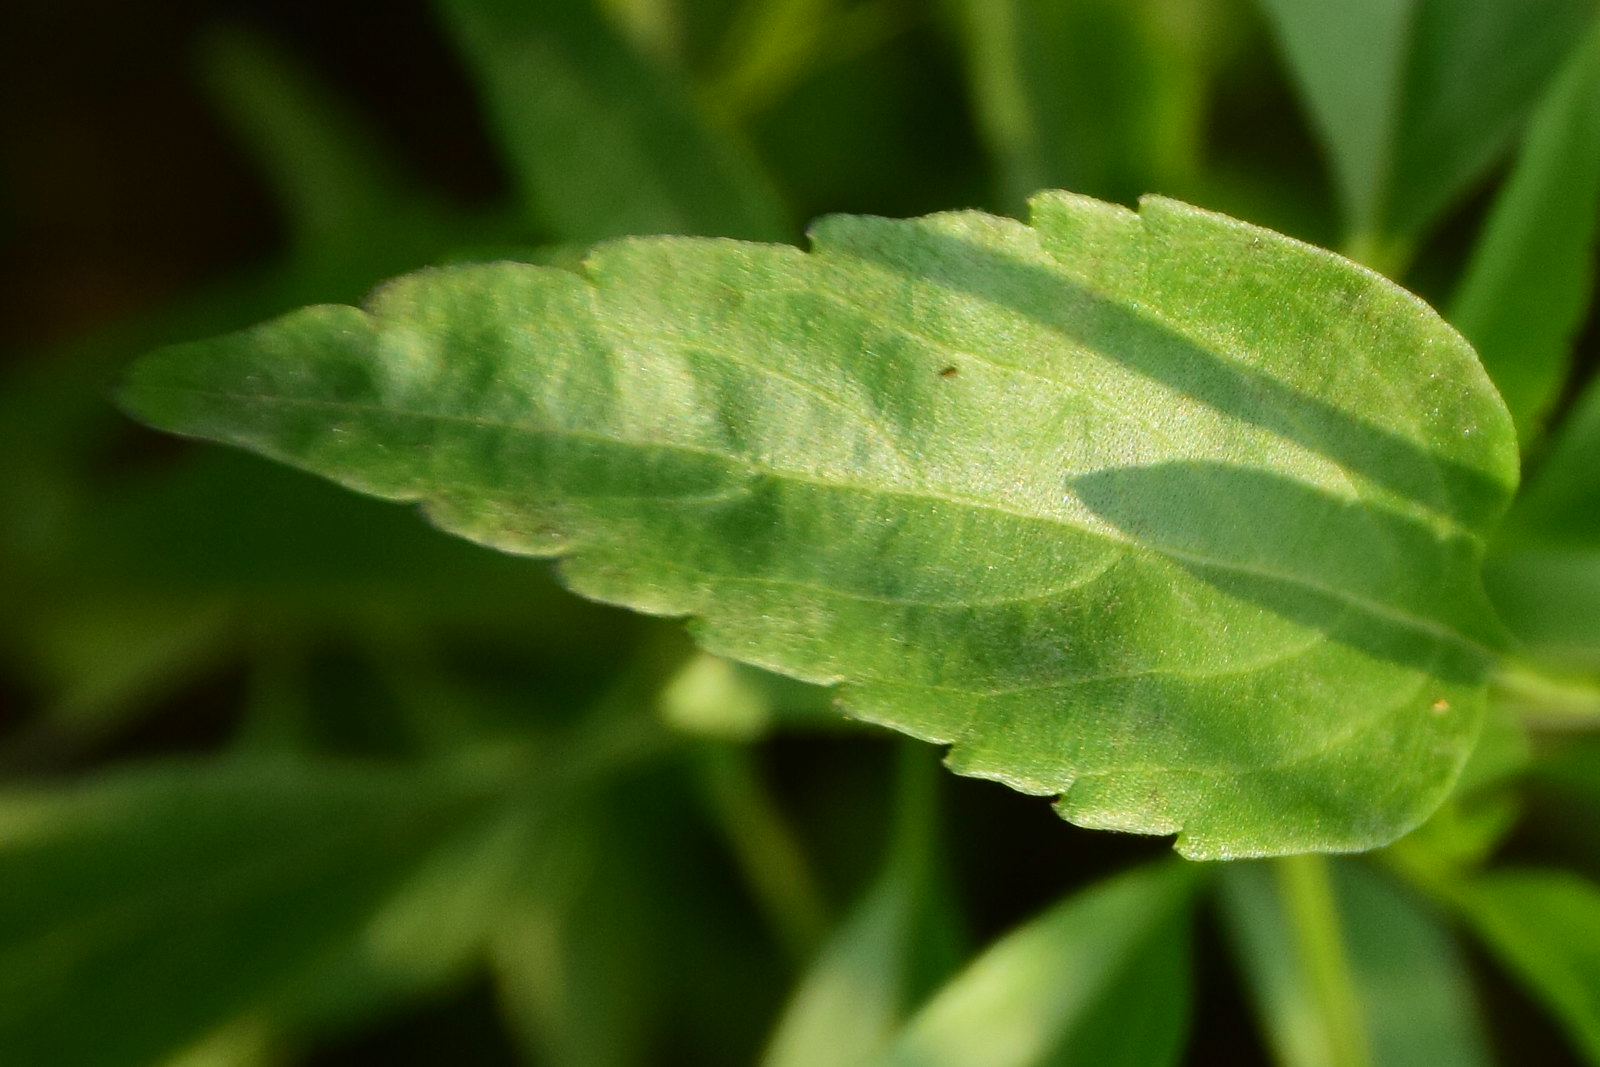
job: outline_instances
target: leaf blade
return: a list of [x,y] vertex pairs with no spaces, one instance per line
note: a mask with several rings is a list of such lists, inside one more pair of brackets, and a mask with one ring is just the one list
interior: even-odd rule
[[1600,946],[1600,888],[1568,871],[1508,870],[1485,875],[1462,889],[1460,900],[1465,913],[1483,939],[1508,968],[1519,976],[1565,1027],[1578,1049],[1592,1063],[1600,1063]]
[[903,748],[897,776],[894,821],[884,866],[868,890],[834,930],[792,992],[762,1059],[762,1067],[803,1067],[815,1063],[864,1064],[881,1053],[927,988],[945,980],[959,959],[951,936],[952,916],[935,845],[938,827],[933,769],[923,753]]
[[1533,118],[1514,171],[1499,197],[1452,304],[1451,320],[1474,343],[1511,410],[1524,440],[1531,439],[1554,399],[1571,357],[1571,346],[1591,294],[1593,269],[1590,261],[1600,220],[1600,97],[1600,24],[1598,20],[1560,73]]
[[1495,161],[1538,96],[1549,73],[1592,8],[1586,0],[1545,0],[1512,6],[1492,0],[1363,0],[1359,3],[1331,5],[1301,0],[1261,0],[1328,155],[1343,209],[1347,242],[1371,256],[1400,258],[1454,200]]
[[632,49],[590,3],[524,4],[493,0],[438,0],[438,9],[474,67],[521,191],[526,211],[561,240],[582,243],[630,233],[699,233],[773,240],[788,238],[790,230],[776,191],[745,148],[698,111],[686,88]]
[[[1335,861],[1331,870],[1341,946],[1359,1002],[1364,1039],[1357,1054],[1380,1067],[1420,1067],[1439,1062],[1482,1067],[1490,1062],[1460,949],[1441,920],[1400,889],[1357,862]],[[1290,1067],[1312,1067],[1335,1062],[1329,1051],[1338,1045],[1340,1035],[1329,1032],[1335,1021],[1319,1010],[1301,949],[1284,950],[1295,943],[1287,905],[1265,864],[1231,864],[1220,873],[1220,896],[1234,948],[1277,1061]]]
[[1024,209],[1028,195],[1041,188],[1071,188],[1113,201],[1131,201],[1142,189],[1178,189],[1194,181],[1202,123],[1206,50],[1218,30],[1201,11],[1181,34],[1162,23],[1162,13],[1149,4],[1077,0],[1045,4],[1030,0],[963,0],[953,11],[965,49],[974,110],[998,174],[1000,201],[1007,212]]
[[1150,198],[1139,215],[1085,198],[1050,193],[1037,199],[1033,227],[971,212],[903,222],[839,217],[816,227],[813,250],[682,239],[629,240],[597,249],[582,275],[518,264],[440,272],[397,280],[374,296],[370,310],[311,308],[228,342],[167,350],[136,367],[124,403],[161,427],[243,445],[389,499],[419,500],[445,529],[512,552],[561,559],[562,578],[579,594],[657,614],[690,615],[706,649],[811,681],[844,685],[840,698],[857,715],[954,748],[951,766],[1031,792],[1062,795],[1061,812],[1081,825],[1183,835],[1178,847],[1193,857],[1368,846],[1425,816],[1465,757],[1481,711],[1481,673],[1498,635],[1476,578],[1483,540],[1516,479],[1508,418],[1468,348],[1417,300],[1333,255],[1175,202]]
[[1405,67],[1418,0],[1364,0],[1350,4],[1329,5],[1299,0],[1261,0],[1299,85],[1303,99],[1329,155],[1349,233],[1353,236],[1375,234],[1383,211],[1383,200],[1393,152],[1393,131],[1399,119]]
[[1510,142],[1595,9],[1592,0],[1539,0],[1533,3],[1509,5],[1492,0],[1421,0],[1416,10],[1412,52],[1408,61],[1403,108],[1396,125],[1393,167],[1385,208],[1384,231],[1402,240],[1416,240],[1491,167]]
[[[880,1067],[958,1067],[981,1064],[996,1067],[1041,1067],[1079,1063],[1148,1064],[1174,1063],[1181,1052],[1189,1004],[1187,907],[1196,877],[1192,869],[1168,863],[1133,871],[1074,894],[994,944],[952,980],[908,1023],[895,1045],[875,1063]],[[1142,1005],[1141,1025],[1128,1028],[1119,1008],[1131,998]]]
[[1576,670],[1593,675],[1600,672],[1600,503],[1600,472],[1592,458],[1600,452],[1600,381],[1591,381],[1552,435],[1543,461],[1510,511],[1485,569],[1489,588],[1503,619],[1531,654],[1559,670]]
[[12,1062],[148,1063],[284,992],[353,941],[440,844],[488,810],[484,795],[419,785],[416,777],[285,764],[148,768],[72,790],[10,790],[4,798],[0,844],[9,874],[0,890],[0,990],[0,1052]]

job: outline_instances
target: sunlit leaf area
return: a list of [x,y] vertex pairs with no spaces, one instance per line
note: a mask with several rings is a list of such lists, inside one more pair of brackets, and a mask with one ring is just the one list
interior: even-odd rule
[[0,1067],[720,1067],[1389,1067],[1600,1064],[1600,397],[1595,267],[1600,246],[1600,1],[1540,0],[414,0],[374,6],[279,0],[15,2],[0,9],[0,240]]

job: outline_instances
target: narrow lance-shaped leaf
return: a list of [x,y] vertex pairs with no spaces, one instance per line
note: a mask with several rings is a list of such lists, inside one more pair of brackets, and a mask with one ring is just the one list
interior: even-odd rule
[[1489,166],[1506,146],[1592,9],[1592,0],[1345,0],[1259,0],[1272,22],[1319,135],[1326,146],[1346,217],[1347,237],[1368,255],[1391,256],[1418,237]]
[[1558,871],[1508,870],[1483,877],[1463,891],[1461,901],[1466,916],[1496,955],[1526,984],[1564,1026],[1575,1045],[1589,1064],[1600,1064],[1600,887],[1573,874]]
[[1547,664],[1600,676],[1600,466],[1594,459],[1600,452],[1600,379],[1592,380],[1554,433],[1545,459],[1508,515],[1488,565],[1489,589],[1505,622],[1526,649]]
[[[1189,1011],[1189,909],[1197,868],[1168,863],[1138,869],[1074,894],[993,945],[939,991],[907,1025],[887,1053],[869,1061],[876,1067],[1067,1067],[1086,1063],[1104,1067],[1155,1067],[1175,1063],[1181,1055]],[[1138,1005],[1138,1023],[1129,1026],[1129,1005]]]
[[1451,321],[1476,345],[1526,440],[1535,433],[1561,385],[1572,356],[1572,345],[1592,295],[1595,238],[1600,219],[1600,23],[1598,19],[1581,47],[1573,55],[1535,114],[1513,174],[1498,199],[1451,309]]
[[[1347,963],[1358,1020],[1350,1033],[1329,1032],[1335,1022],[1317,996],[1315,962],[1305,957],[1303,940],[1297,940],[1290,903],[1282,895],[1286,883],[1266,864],[1231,864],[1220,873],[1220,896],[1234,948],[1277,1062],[1285,1067],[1313,1067],[1359,1060],[1377,1067],[1427,1067],[1447,1063],[1457,1067],[1476,1067],[1490,1062],[1462,954],[1442,920],[1400,888],[1354,860],[1329,861],[1331,897],[1335,907],[1337,948]],[[1342,1062],[1336,1055],[1343,1040],[1356,1046]]]
[[423,865],[457,834],[475,830],[495,807],[492,789],[444,777],[340,767],[239,763],[205,768],[178,766],[145,769],[67,789],[9,789],[0,799],[0,991],[0,1062],[144,1066],[250,1011],[280,1007],[287,992],[352,946]]
[[219,30],[204,39],[200,55],[204,77],[211,96],[272,188],[302,253],[332,255],[342,246],[367,244],[375,231],[390,239],[394,226],[414,223],[419,214],[437,225],[438,206],[426,203],[402,170],[340,101],[265,40],[241,30]]
[[975,115],[997,165],[1002,203],[1007,210],[1021,209],[1028,194],[1044,186],[1064,186],[1120,201],[1150,187],[1170,188],[1191,178],[1203,115],[1201,34],[1186,35],[1181,45],[1148,4],[1123,0],[959,0],[957,11],[967,53]]
[[1356,0],[1334,4],[1303,0],[1259,0],[1272,23],[1318,133],[1326,147],[1349,232],[1360,235],[1375,232],[1381,215],[1384,185],[1392,161],[1392,130],[1398,119],[1411,26],[1418,0]]
[[1385,205],[1384,231],[1403,238],[1420,236],[1492,166],[1509,145],[1596,8],[1593,0],[1524,0],[1515,4],[1498,0],[1418,0],[1402,108],[1394,134],[1393,170]]
[[239,444],[394,500],[420,500],[442,527],[508,551],[562,559],[563,578],[578,593],[650,612],[690,616],[706,649],[816,682],[839,684],[840,703],[857,716],[953,746],[952,768],[1060,799],[1062,815],[1085,826],[1181,835],[1183,853],[1206,857],[1375,846],[1415,824],[1438,802],[1467,753],[1481,717],[1483,672],[1498,634],[1478,581],[1482,543],[1516,480],[1511,423],[1468,346],[1420,301],[1339,256],[1159,197],[1135,212],[1056,192],[1035,198],[1033,226],[968,211],[908,221],[836,216],[815,226],[812,249],[673,238],[624,240],[594,251],[581,274],[515,263],[416,274],[379,290],[366,309],[314,307],[240,335],[162,351],[135,368],[123,401],[155,426]]
[[528,212],[560,240],[586,242],[628,233],[686,233],[776,239],[792,232],[775,191],[747,151],[697,109],[687,88],[630,48],[588,0],[558,3],[515,0],[435,0],[441,15],[460,41],[476,73]]
[[934,767],[924,751],[901,750],[893,831],[885,867],[868,892],[835,929],[793,992],[763,1058],[763,1067],[808,1067],[813,1064],[866,1064],[888,1044],[911,1006],[952,971],[959,958],[948,901],[935,848],[938,831]]

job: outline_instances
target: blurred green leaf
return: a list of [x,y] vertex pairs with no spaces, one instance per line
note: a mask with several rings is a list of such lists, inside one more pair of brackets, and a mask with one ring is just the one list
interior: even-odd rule
[[674,65],[681,61],[685,42],[686,27],[680,0],[598,0],[600,8],[642,52],[662,62],[672,61]]
[[1456,792],[1458,796],[1492,789],[1506,785],[1525,769],[1530,759],[1530,744],[1525,727],[1515,713],[1501,702],[1492,700],[1477,742],[1457,781]]
[[1508,143],[1593,7],[1591,0],[1532,0],[1522,4],[1495,0],[1260,0],[1274,27],[1313,122],[1326,147],[1344,208],[1348,242],[1361,258],[1383,264],[1400,257],[1399,247],[1417,239],[1491,164]]
[[1204,26],[1170,26],[1158,4],[1142,0],[960,0],[958,7],[977,119],[998,167],[1002,207],[1011,213],[1024,210],[1028,196],[1043,188],[1064,188],[1127,204],[1150,190],[1179,193],[1194,179],[1204,116],[1205,58],[1209,37]]
[[202,74],[209,94],[271,188],[302,258],[346,255],[347,246],[369,245],[376,240],[393,244],[409,228],[436,230],[444,225],[441,208],[421,192],[357,116],[340,100],[262,37],[239,29],[222,29],[203,39],[200,55]]
[[441,527],[510,552],[563,559],[563,578],[583,595],[657,614],[694,615],[703,647],[817,682],[848,682],[840,700],[859,717],[955,745],[951,767],[1061,799],[1062,814],[1087,826],[1180,835],[1184,854],[1211,857],[1379,845],[1421,821],[1447,791],[1479,728],[1483,669],[1499,636],[1477,580],[1481,543],[1516,479],[1511,424],[1469,347],[1411,295],[1333,255],[1170,200],[1146,199],[1141,214],[1069,194],[1042,194],[1033,227],[972,212],[901,221],[836,216],[815,228],[815,250],[679,239],[617,241],[591,255],[585,274],[513,264],[432,272],[391,282],[368,306],[312,308],[238,336],[162,351],[134,369],[123,402],[152,425],[242,445],[388,499],[419,500]]
[[499,918],[491,942],[490,957],[502,1010],[511,1030],[528,1050],[528,1061],[564,1067],[598,1067],[636,1062],[639,1037],[635,1004],[640,994],[643,929],[625,910],[602,909],[601,914],[578,918],[573,907],[587,889],[603,890],[606,880],[595,877],[596,852],[605,848],[605,835],[590,813],[568,804],[546,829],[539,849],[524,858],[515,891]]
[[1486,566],[1486,584],[1502,619],[1539,661],[1561,672],[1575,674],[1574,681],[1600,678],[1600,550],[1575,546],[1522,544],[1493,552]]
[[1531,767],[1531,775],[1539,784],[1553,787],[1567,796],[1582,798],[1591,803],[1600,804],[1600,738],[1593,735],[1579,735],[1566,744],[1555,746],[1551,751],[1543,752]]
[[936,853],[938,831],[935,765],[926,752],[907,747],[901,750],[893,831],[885,867],[870,889],[834,931],[797,986],[776,1029],[763,1061],[764,1067],[807,1067],[821,1063],[843,1067],[867,1063],[886,1047],[911,1008],[955,969],[953,923]]
[[1369,1067],[1371,1056],[1364,1015],[1332,881],[1331,861],[1323,857],[1309,855],[1280,858],[1269,865],[1239,864],[1222,869],[1221,897],[1233,923],[1233,938],[1278,1059],[1286,1067]]
[[1402,112],[1393,136],[1394,154],[1384,209],[1384,233],[1403,239],[1415,240],[1490,168],[1510,144],[1597,9],[1593,0],[1419,0],[1415,12]]
[[322,289],[331,297],[341,297],[347,286],[366,286],[389,273],[446,259],[457,250],[518,239],[510,218],[455,207],[421,186],[360,116],[310,72],[259,34],[227,27],[202,38],[199,54],[202,82],[213,103],[267,181],[290,232],[289,271],[302,284]]
[[[716,1004],[714,1047],[734,1046],[753,983],[745,961],[722,956],[728,931],[720,925],[737,908],[701,880],[705,859],[673,819],[683,798],[655,783],[624,779],[608,782],[604,792],[570,795],[546,813],[535,847],[525,854],[511,899],[494,932],[489,959],[502,1012],[530,1062],[558,1067],[624,1067],[651,1062],[663,1028],[677,1036],[689,1025],[682,1002],[698,995]],[[753,948],[747,928],[732,937],[742,950]],[[685,1054],[686,1062],[708,1062],[708,1057]],[[648,814],[640,812],[639,796],[648,796]]]
[[1502,618],[1535,659],[1559,671],[1579,672],[1600,678],[1600,462],[1600,381],[1591,382],[1551,438],[1549,450],[1507,516],[1486,565],[1486,584]]
[[1550,440],[1550,447],[1507,517],[1502,538],[1510,546],[1532,543],[1563,547],[1600,549],[1600,465],[1594,461],[1600,454],[1600,378],[1590,381]]
[[698,111],[687,88],[630,48],[588,0],[528,3],[511,0],[439,0],[438,7],[476,72],[485,105],[498,130],[500,145],[513,171],[527,214],[556,239],[581,243],[632,233],[682,233],[776,240],[790,238],[792,228],[768,179],[742,146]]
[[910,19],[908,9],[892,0],[872,0],[850,4],[834,0],[749,0],[741,6],[728,31],[721,70],[711,77],[704,94],[719,113],[742,119],[766,109],[819,66],[864,51],[893,35]]
[[[1359,1016],[1357,1035],[1336,1032],[1342,1024],[1327,1015],[1315,987],[1314,968],[1297,936],[1282,883],[1269,863],[1229,864],[1219,872],[1219,891],[1233,946],[1276,1061],[1283,1067],[1319,1067],[1358,1062],[1380,1067],[1474,1067],[1491,1063],[1468,980],[1466,961],[1443,921],[1418,900],[1358,861],[1330,860],[1338,941],[1337,950],[1344,954]],[[1337,1059],[1339,1047],[1353,1036],[1356,1042],[1347,1059]]]
[[1564,871],[1508,870],[1491,873],[1464,887],[1459,897],[1464,912],[1488,946],[1564,1026],[1576,1047],[1591,1064],[1600,1064],[1600,886]]
[[245,1016],[226,1025],[171,1058],[161,1061],[160,1067],[271,1067],[287,1060],[279,1035],[274,1027],[257,1017]]
[[[487,561],[440,538],[418,540],[416,523],[361,508],[353,513],[344,493],[312,498],[303,479],[285,479],[269,465],[162,455],[132,466],[122,456],[149,451],[148,439],[130,434],[105,396],[127,352],[236,325],[311,300],[354,299],[383,274],[423,265],[453,246],[484,242],[490,220],[447,208],[419,190],[335,95],[264,39],[238,31],[220,31],[202,40],[203,80],[213,102],[267,175],[294,237],[288,258],[277,266],[214,284],[178,305],[66,344],[0,381],[0,575],[11,609],[0,620],[17,673],[36,687],[43,706],[10,758],[25,763],[42,747],[82,747],[92,733],[122,723],[217,665],[239,640],[239,598],[252,595],[315,602],[305,616],[331,620],[347,612],[353,585],[371,599],[412,600],[420,577],[431,578],[432,608],[448,598],[481,614],[485,589],[506,588],[507,571],[480,583],[456,581]],[[325,522],[314,542],[293,536],[297,516],[320,514]],[[328,536],[343,527],[350,539]]]
[[29,668],[46,700],[44,715],[63,727],[96,732],[110,727],[140,705],[164,698],[213,667],[238,640],[229,627],[229,614],[220,602],[126,595],[94,602],[57,601],[29,619],[29,633],[16,639],[29,653]]
[[[941,989],[908,1025],[887,1054],[871,1061],[884,1067],[1014,1067],[1084,1064],[1148,1067],[1178,1063],[1190,1014],[1188,906],[1197,876],[1195,869],[1173,862],[1137,870],[1073,895],[996,943]],[[1133,1025],[1125,1014],[1129,1004],[1138,1004],[1139,1020]]]
[[0,1062],[21,1064],[139,1065],[172,1054],[245,1011],[271,1003],[349,945],[437,848],[490,810],[492,791],[411,771],[380,771],[354,765],[228,764],[150,767],[70,787],[9,788],[0,800],[0,1028]]
[[763,912],[774,935],[797,961],[809,958],[818,947],[829,924],[823,896],[806,852],[770,789],[748,746],[724,743],[708,743],[698,749],[694,763],[696,777],[710,813],[721,828],[751,894]]
[[326,959],[273,1002],[271,1015],[293,1034],[335,1033],[377,1020],[421,996],[467,978],[485,959],[521,888],[520,879],[527,871],[529,855],[548,847],[548,796],[540,795],[538,803],[512,803],[471,822],[442,842],[374,909],[345,949]]
[[1474,345],[1511,412],[1524,442],[1536,436],[1571,364],[1573,342],[1593,296],[1595,237],[1600,218],[1600,23],[1596,22],[1552,85],[1531,120],[1515,169],[1500,193],[1451,306],[1450,319]]
[[1392,136],[1400,116],[1410,35],[1419,0],[1349,0],[1338,4],[1317,0],[1259,0],[1271,22],[1314,125],[1328,153],[1350,234],[1376,233],[1383,210],[1382,200],[1392,161]]

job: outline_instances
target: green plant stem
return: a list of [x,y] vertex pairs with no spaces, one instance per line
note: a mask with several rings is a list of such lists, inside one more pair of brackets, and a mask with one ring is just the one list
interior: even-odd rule
[[715,816],[726,835],[752,893],[778,937],[797,964],[811,957],[829,928],[819,886],[799,842],[760,778],[747,746],[718,742],[705,744],[698,755],[700,777]]
[[1275,872],[1289,918],[1294,946],[1316,1013],[1323,1025],[1327,1067],[1372,1067],[1358,995],[1343,940],[1328,860],[1319,853],[1284,857],[1274,861]]
[[1492,687],[1496,698],[1515,711],[1527,727],[1544,730],[1589,730],[1600,728],[1600,684],[1591,678],[1558,676],[1526,664],[1506,663],[1492,677]]

